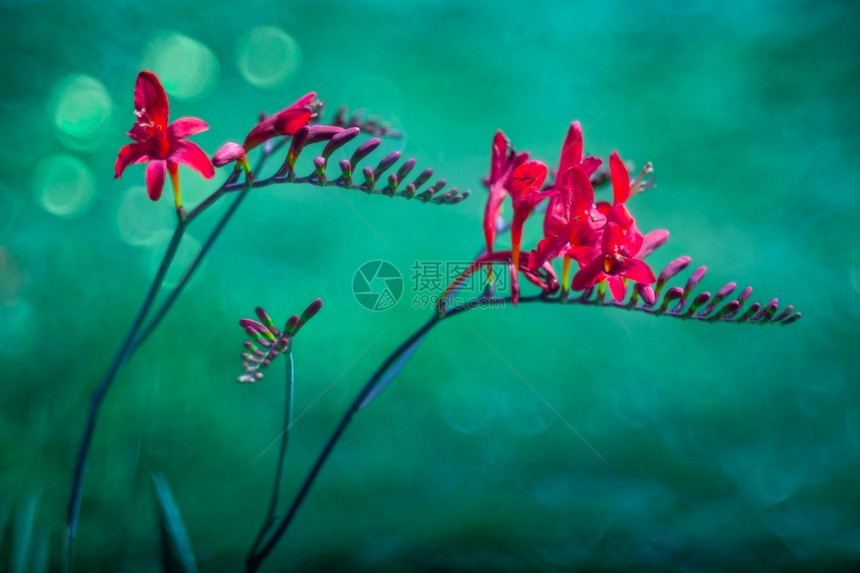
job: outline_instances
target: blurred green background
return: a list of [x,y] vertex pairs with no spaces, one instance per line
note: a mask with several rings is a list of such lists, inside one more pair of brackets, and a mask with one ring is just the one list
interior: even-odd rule
[[[622,569],[838,568],[860,566],[860,342],[860,247],[858,243],[860,54],[859,5],[847,2],[658,0],[638,3],[384,2],[51,2],[1,0],[0,17],[0,518],[6,523],[1,562],[18,558],[31,517],[34,545],[45,543],[50,567],[58,567],[71,469],[88,402],[142,300],[173,223],[171,201],[148,202],[139,165],[113,180],[113,163],[133,119],[133,84],[141,68],[159,72],[171,97],[171,118],[201,116],[212,128],[193,139],[211,154],[226,140],[241,140],[261,110],[275,111],[312,89],[334,110],[341,104],[375,113],[408,134],[389,144],[474,196],[459,205],[442,207],[300,186],[268,187],[249,196],[172,314],[127,365],[105,403],[91,454],[79,530],[76,570],[149,571],[159,566],[150,473],[165,473],[184,517],[202,571],[238,571],[268,502],[284,399],[281,362],[256,386],[236,385],[244,334],[235,324],[261,304],[280,322],[319,295],[326,305],[296,340],[296,413],[286,486],[293,491],[361,383],[430,313],[410,305],[409,270],[414,261],[464,261],[478,251],[491,137],[501,127],[517,146],[554,166],[569,121],[581,120],[589,153],[655,163],[658,186],[630,203],[643,229],[668,228],[672,239],[652,258],[655,268],[684,253],[711,269],[702,286],[712,291],[730,280],[755,287],[754,300],[791,302],[805,317],[787,328],[686,322],[609,309],[528,305],[467,313],[437,327],[396,380],[350,427],[286,537],[268,563],[268,570],[416,571]],[[403,271],[408,289],[395,309],[369,313],[352,298],[352,277],[361,263],[387,259]],[[218,184],[182,170],[186,204],[195,205]],[[222,205],[193,227],[179,260],[192,254]]]

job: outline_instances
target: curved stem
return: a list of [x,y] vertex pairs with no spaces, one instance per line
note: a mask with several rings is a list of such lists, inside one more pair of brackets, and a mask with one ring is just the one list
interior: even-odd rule
[[398,359],[413,347],[417,341],[425,336],[445,315],[434,314],[428,321],[397,348],[376,371],[371,378],[367,381],[340,420],[337,426],[317,458],[312,468],[302,484],[286,515],[282,517],[274,531],[267,541],[259,551],[250,555],[246,560],[246,572],[251,573],[257,571],[261,563],[272,551],[291,523],[310,490],[320,471],[355,414],[362,407],[367,397],[376,387],[378,382],[389,373],[390,368],[404,365]]
[[[161,321],[187,283],[213,243],[246,195],[249,187],[247,188],[238,196],[210,235],[197,257],[187,269],[179,283],[162,304],[154,317],[148,322],[142,334],[138,335],[160,289],[187,227],[193,219],[180,213],[177,226],[147,294],[108,371],[91,397],[84,432],[80,442],[75,464],[67,516],[66,547],[66,569],[71,571],[75,536],[82,498],[83,480],[88,456],[100,407],[115,378],[125,363]],[[222,195],[224,187],[236,180],[232,174],[220,189],[210,196],[209,206]],[[261,168],[268,156],[263,154],[257,166]]]
[[[184,289],[216,240],[237,209],[240,204],[246,196],[250,187],[246,187],[235,199],[204,243],[200,251],[187,268],[180,280],[157,310],[152,319],[148,321],[141,334],[134,340],[130,352],[134,352],[148,337],[168,312],[175,301]],[[188,221],[192,220],[190,215]]]
[[[429,320],[393,351],[362,388],[340,420],[301,486],[289,509],[263,547],[257,552],[252,551],[246,559],[246,573],[256,572],[264,559],[269,555],[288,528],[311,488],[323,466],[355,414],[369,403],[373,398],[402,368],[410,355],[434,326],[446,318],[460,314],[480,306],[472,304],[462,304],[445,309],[439,313],[435,313]],[[542,294],[519,298],[521,303],[553,300]],[[512,301],[510,297],[496,297],[482,296],[478,301],[488,301],[504,303]],[[255,547],[259,545],[259,539],[255,543]]]
[[267,512],[260,530],[248,554],[248,559],[255,553],[274,522],[280,490],[282,486],[283,476],[286,460],[286,455],[293,414],[294,374],[294,360],[292,352],[288,352],[288,359],[286,381],[286,406],[280,447],[273,488]]
[[117,374],[132,352],[134,339],[153,303],[183,237],[186,225],[181,222],[176,228],[157,272],[150,286],[145,299],[113,360],[112,364],[100,384],[91,396],[90,403],[83,436],[80,443],[76,459],[72,486],[68,508],[66,537],[67,549],[67,566],[71,570],[75,535],[82,497],[83,478],[99,409]]
[[[187,216],[182,208],[177,209],[178,223],[161,263],[151,284],[149,290],[108,371],[91,397],[83,435],[80,442],[75,464],[67,517],[65,568],[71,570],[77,524],[81,505],[84,474],[100,406],[120,370],[130,357],[158,325],[183,289],[251,187],[251,180],[246,178],[242,191],[229,208],[210,235],[198,255],[186,270],[177,286],[171,292],[151,320],[146,325],[142,334],[138,334],[156,298],[188,225],[207,208],[214,204],[225,192],[229,186],[234,191],[239,172],[233,172],[222,185]],[[256,166],[257,170],[261,169],[278,146],[274,146],[260,155]]]

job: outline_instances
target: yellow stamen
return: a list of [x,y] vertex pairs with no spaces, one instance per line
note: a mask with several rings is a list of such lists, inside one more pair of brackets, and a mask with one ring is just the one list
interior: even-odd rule
[[169,173],[173,189],[176,208],[178,213],[182,214],[184,211],[182,206],[181,191],[178,169],[176,166],[172,168],[168,167],[168,173]]
[[571,257],[564,257],[563,261],[562,274],[562,289],[564,293],[567,293],[569,288],[570,283],[569,274],[570,276]]

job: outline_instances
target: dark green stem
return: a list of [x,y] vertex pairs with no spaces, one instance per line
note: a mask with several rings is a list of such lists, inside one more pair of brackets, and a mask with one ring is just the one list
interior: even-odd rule
[[83,436],[80,442],[75,464],[71,493],[68,507],[66,539],[67,547],[67,569],[71,569],[76,529],[81,504],[84,473],[99,409],[115,378],[133,350],[133,341],[156,297],[185,232],[186,224],[180,223],[175,230],[158,270],[149,288],[148,292],[107,373],[91,397]]
[[366,399],[376,387],[378,382],[389,373],[389,369],[396,365],[402,367],[403,363],[398,363],[400,357],[414,347],[416,342],[422,338],[439,322],[447,315],[435,315],[397,348],[376,371],[363,387],[341,418],[336,428],[329,438],[299,490],[288,511],[281,519],[269,539],[258,552],[251,554],[246,560],[246,572],[251,573],[257,571],[263,560],[270,554],[293,520],[298,510],[307,496],[320,471],[352,419],[365,402]]
[[[200,251],[187,268],[180,280],[159,307],[152,319],[148,321],[141,334],[134,340],[130,352],[134,352],[148,337],[168,312],[175,301],[184,289],[216,240],[237,209],[240,204],[247,195],[250,187],[246,187],[234,200],[222,217],[215,228],[203,244]],[[193,220],[189,216],[189,221]]]
[[[155,316],[147,323],[143,332],[138,335],[163,283],[164,279],[186,230],[200,210],[195,209],[191,216],[183,217],[184,213],[179,212],[178,223],[161,263],[148,292],[108,371],[100,384],[91,397],[89,409],[75,464],[72,487],[68,507],[66,541],[66,569],[71,571],[75,536],[82,498],[83,481],[88,456],[100,407],[116,376],[130,357],[160,322],[181,292],[211,246],[235,211],[250,187],[246,186],[245,190],[238,196],[210,235],[197,257],[186,270],[181,280],[162,304]],[[224,187],[234,181],[236,176],[232,175],[210,198],[219,198],[223,193]],[[268,156],[264,154],[259,163],[260,168]]]
[[292,352],[290,351],[287,358],[288,359],[286,381],[286,406],[279,453],[273,487],[268,509],[261,528],[248,554],[249,560],[257,550],[274,522],[286,462],[286,455],[292,421],[293,411],[294,377],[294,361]]

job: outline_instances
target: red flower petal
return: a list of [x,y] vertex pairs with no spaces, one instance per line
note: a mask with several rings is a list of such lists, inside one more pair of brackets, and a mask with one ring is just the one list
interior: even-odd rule
[[576,260],[581,267],[585,267],[592,263],[595,259],[600,257],[601,254],[599,250],[591,247],[576,246],[568,249],[566,255],[567,256]]
[[145,114],[147,119],[163,129],[167,127],[169,108],[168,98],[162,84],[154,73],[147,71],[141,71],[137,78],[134,93],[134,101],[136,113]]
[[638,259],[628,259],[624,269],[619,276],[623,276],[638,283],[651,285],[657,280],[653,272],[645,262]]
[[151,131],[148,130],[137,123],[135,123],[126,134],[128,137],[138,142],[145,142],[151,139],[152,137]]
[[619,302],[623,300],[626,294],[626,286],[624,280],[619,276],[607,276],[606,281],[615,300]]
[[308,125],[311,115],[311,111],[305,107],[316,96],[316,92],[309,92],[279,112],[264,119],[247,134],[243,144],[246,151],[250,150],[271,138],[281,135],[294,135],[300,128]]
[[533,160],[522,164],[513,172],[509,186],[512,198],[515,204],[524,196],[540,188],[545,181],[548,170],[546,165],[542,162]]
[[600,158],[594,157],[589,156],[584,158],[581,165],[586,174],[591,177],[596,170],[602,165],[602,161]]
[[311,110],[306,108],[292,109],[285,110],[276,115],[274,121],[274,129],[278,135],[293,135],[300,129],[308,125],[311,117]]
[[483,223],[483,227],[487,249],[488,252],[492,252],[496,233],[496,222],[501,204],[507,194],[507,192],[503,185],[495,185],[490,187],[488,199],[485,208]]
[[129,165],[142,162],[147,161],[153,158],[150,154],[151,146],[145,143],[133,143],[123,146],[120,150],[115,163],[115,178],[120,178],[123,171]]
[[635,257],[636,255],[641,249],[644,239],[640,232],[631,230],[626,234],[626,243],[623,250],[630,257]]
[[605,254],[619,251],[625,247],[627,241],[622,229],[617,225],[613,223],[607,223],[604,229],[602,241],[602,252]]
[[572,199],[571,212],[574,217],[581,216],[586,212],[590,210],[594,201],[594,191],[588,176],[581,167],[577,166],[568,171],[566,182],[569,184],[572,191]]
[[509,141],[500,129],[494,136],[491,148],[491,163],[489,180],[491,184],[499,180],[505,168],[508,158]]
[[566,227],[566,223],[569,219],[569,205],[567,205],[562,193],[558,193],[551,196],[546,209],[543,225],[543,231],[545,237],[562,235],[565,231]]
[[267,140],[277,136],[274,126],[274,120],[272,115],[259,123],[248,132],[242,146],[248,151],[259,145]]
[[583,136],[581,126],[578,121],[573,121],[569,129],[562,147],[561,155],[557,174],[557,178],[563,178],[569,169],[580,164],[583,156]]
[[588,265],[581,268],[574,276],[572,283],[573,290],[578,291],[594,286],[598,282],[605,276],[603,272],[603,257],[598,256],[591,261]]
[[613,223],[622,228],[625,232],[629,230],[633,227],[635,221],[632,215],[623,203],[617,203],[608,210],[606,214],[609,222]]
[[165,176],[166,160],[153,160],[148,165],[146,169],[146,181],[148,196],[153,201],[157,201],[161,196],[163,188]]
[[200,132],[208,130],[209,126],[201,119],[192,117],[186,117],[175,120],[167,129],[168,135],[174,139],[183,139]]
[[[546,292],[555,292],[558,288],[558,280],[554,270],[550,263],[541,261],[541,256],[537,251],[533,251],[521,253],[520,262],[520,270],[525,277],[531,282]],[[540,270],[544,272],[544,275],[540,274]]]
[[533,262],[532,267],[537,268],[542,266],[562,254],[566,249],[568,245],[568,238],[562,234],[555,236],[549,236],[539,240],[536,249],[530,252]]
[[614,202],[614,206],[626,201],[630,195],[630,180],[628,171],[626,167],[617,152],[613,151],[610,156],[609,162],[610,166],[610,174],[613,188]]
[[303,96],[298,99],[287,107],[284,111],[291,109],[295,109],[304,107],[310,103],[316,96],[316,92],[309,92]]
[[199,172],[204,178],[208,179],[214,177],[214,168],[207,155],[199,146],[194,143],[189,141],[180,140],[175,142],[172,150],[167,159],[171,161],[185,165]]

